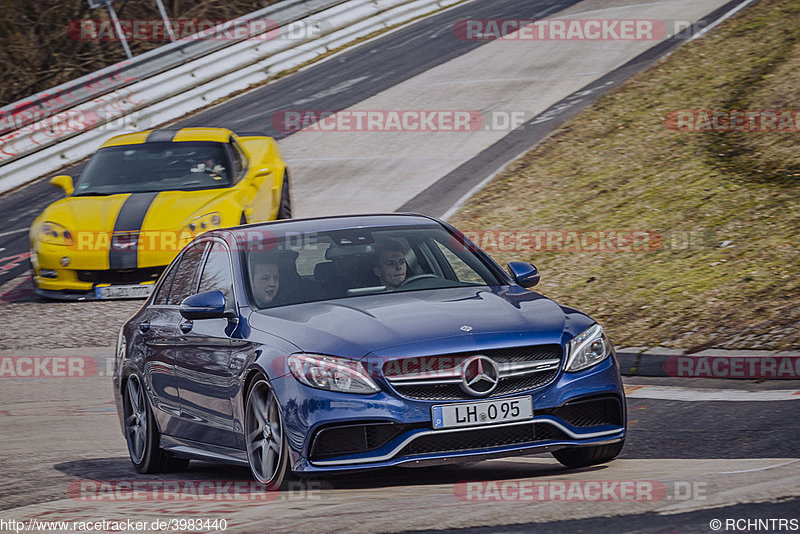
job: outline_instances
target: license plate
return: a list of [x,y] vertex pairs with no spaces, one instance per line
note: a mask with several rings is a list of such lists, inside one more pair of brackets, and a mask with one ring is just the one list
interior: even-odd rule
[[146,284],[142,285],[129,285],[107,286],[95,287],[95,297],[98,299],[112,299],[135,298],[145,298],[149,296],[153,290],[154,284]]
[[529,420],[533,418],[533,405],[531,396],[496,400],[440,405],[432,406],[433,429],[438,429],[468,426],[487,425],[524,420]]

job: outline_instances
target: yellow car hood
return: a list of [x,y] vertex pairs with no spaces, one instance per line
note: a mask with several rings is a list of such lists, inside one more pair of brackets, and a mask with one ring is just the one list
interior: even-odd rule
[[233,194],[234,190],[227,188],[226,189],[193,191],[189,192],[183,191],[168,191],[162,192],[152,201],[142,225],[142,230],[172,230],[179,231],[195,218],[217,211],[229,211],[229,206],[222,206]]
[[80,197],[70,197],[57,201],[46,208],[41,217],[42,220],[56,223],[62,225],[74,233],[78,231],[108,231],[113,230],[115,222],[121,208],[129,194],[119,194],[110,196],[96,197],[92,196]]
[[[119,194],[106,196],[74,196],[55,202],[46,209],[42,217],[42,221],[50,221],[62,225],[74,233],[82,231],[105,232],[114,231],[117,226],[123,208],[127,201],[126,217],[141,220],[140,230],[161,230],[180,231],[195,218],[221,209],[220,204],[233,194],[230,188],[216,190],[182,191],[166,191],[158,193]],[[143,198],[138,202],[132,202],[131,196],[140,197],[147,195],[155,198]],[[138,228],[117,228],[117,229],[130,231]]]
[[[94,196],[75,196],[58,201],[48,207],[31,230],[32,237],[35,241],[42,223],[48,221],[58,224],[69,230],[72,240],[67,250],[72,257],[74,269],[128,269],[167,265],[185,244],[197,235],[211,229],[208,217],[203,218],[207,225],[197,224],[192,231],[186,227],[194,220],[210,213],[218,213],[215,224],[229,226],[239,223],[242,209],[235,188],[191,191],[172,191]],[[130,234],[138,235],[138,245],[130,240]]]

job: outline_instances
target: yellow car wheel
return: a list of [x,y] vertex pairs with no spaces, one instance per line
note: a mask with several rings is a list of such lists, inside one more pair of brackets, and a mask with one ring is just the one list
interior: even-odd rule
[[291,219],[291,203],[289,186],[288,169],[284,176],[281,193],[279,208],[277,215],[277,219]]

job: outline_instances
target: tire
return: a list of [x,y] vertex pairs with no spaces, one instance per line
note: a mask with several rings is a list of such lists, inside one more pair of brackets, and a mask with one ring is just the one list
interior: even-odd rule
[[286,219],[290,219],[292,215],[291,208],[291,202],[289,184],[289,175],[287,170],[284,176],[281,190],[281,194],[278,212],[276,218],[277,220]]
[[555,458],[562,464],[567,467],[573,468],[584,467],[608,462],[618,456],[624,445],[624,441],[607,445],[588,447],[576,447],[561,449],[552,453]]
[[140,473],[154,473],[185,470],[188,466],[189,459],[175,458],[159,448],[160,435],[158,430],[141,380],[135,373],[128,376],[123,394],[125,435],[131,460],[136,470]]
[[259,377],[252,384],[247,395],[245,407],[245,439],[248,461],[253,478],[264,486],[269,491],[279,490],[291,477],[291,471],[288,467],[289,461],[289,454],[280,407],[270,385],[264,377]]

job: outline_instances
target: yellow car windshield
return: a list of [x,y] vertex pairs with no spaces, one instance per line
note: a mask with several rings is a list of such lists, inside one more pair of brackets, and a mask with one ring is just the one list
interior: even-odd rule
[[228,187],[232,185],[232,177],[230,159],[223,144],[214,142],[151,142],[142,144],[107,147],[100,149],[89,162],[76,183],[75,195],[98,195],[175,190],[195,190]]

